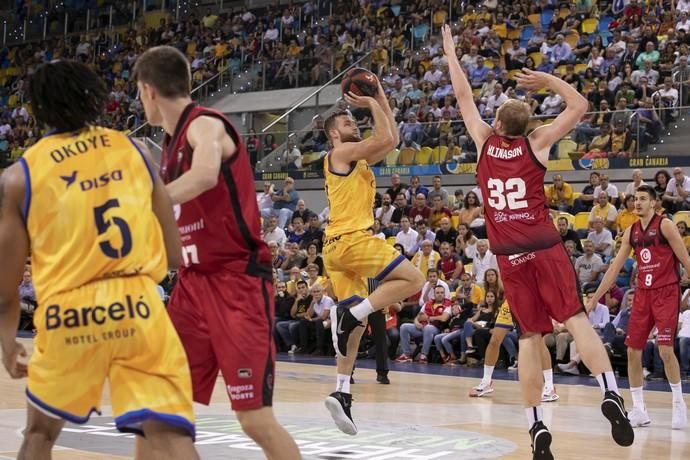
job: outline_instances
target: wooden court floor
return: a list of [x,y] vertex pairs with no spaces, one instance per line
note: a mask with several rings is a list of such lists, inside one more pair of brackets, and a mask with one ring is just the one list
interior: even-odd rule
[[[274,404],[277,416],[297,440],[305,458],[386,460],[391,459],[531,459],[524,411],[521,405],[518,385],[515,381],[498,380],[494,382],[495,393],[480,399],[466,397],[470,387],[478,382],[476,378],[391,371],[391,386],[375,384],[375,371],[357,368],[353,412],[360,433],[353,437],[342,434],[334,427],[322,400],[334,387],[334,368],[330,365],[278,362]],[[554,435],[553,451],[556,459],[690,459],[690,429],[675,431],[670,430],[670,392],[646,391],[646,402],[653,422],[650,427],[636,429],[636,440],[631,448],[617,447],[610,438],[607,424],[599,412],[601,396],[598,388],[584,385],[557,384],[560,401],[544,405],[546,422]],[[218,379],[211,406],[196,406],[198,435],[197,444],[202,459],[248,459],[263,458],[260,451],[243,435],[230,411],[222,380]],[[124,459],[131,458],[133,441],[131,435],[119,434],[113,429],[107,389],[104,395],[103,417],[94,417],[84,426],[68,426],[61,436],[54,454],[55,459],[85,460]],[[0,459],[15,459],[25,418],[24,381],[11,381],[3,370],[0,374]],[[630,402],[629,391],[623,390],[626,402]]]

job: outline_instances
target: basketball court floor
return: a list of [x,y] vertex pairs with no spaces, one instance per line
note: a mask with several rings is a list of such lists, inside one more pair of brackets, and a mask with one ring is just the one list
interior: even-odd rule
[[[376,384],[372,361],[359,361],[355,376],[353,413],[360,433],[353,437],[338,432],[323,404],[324,397],[334,390],[334,358],[291,357],[282,354],[277,365],[274,405],[278,418],[298,442],[305,459],[418,460],[443,459],[531,459],[527,424],[521,402],[516,372],[496,371],[495,392],[483,398],[467,397],[470,387],[478,382],[481,370],[435,365],[391,364],[391,385]],[[556,459],[637,459],[653,460],[690,458],[690,429],[675,432],[670,429],[670,395],[666,382],[647,382],[646,401],[652,421],[652,426],[636,429],[636,442],[629,448],[617,447],[611,439],[608,425],[599,410],[601,395],[594,379],[587,377],[556,377],[555,384],[561,400],[544,405],[545,419],[555,437],[552,449]],[[260,459],[264,456],[243,433],[231,412],[223,383],[219,377],[211,406],[195,406],[197,417],[197,446],[202,459]],[[58,460],[107,460],[132,458],[133,435],[120,434],[114,428],[106,389],[101,416],[94,416],[86,426],[67,425],[57,443],[54,458]],[[25,421],[25,381],[11,381],[3,370],[0,375],[0,459],[15,459],[21,441],[21,431]],[[629,391],[623,391],[626,403],[630,404]],[[28,350],[31,346],[31,339],[22,339]],[[684,384],[686,396],[690,391],[690,385]]]

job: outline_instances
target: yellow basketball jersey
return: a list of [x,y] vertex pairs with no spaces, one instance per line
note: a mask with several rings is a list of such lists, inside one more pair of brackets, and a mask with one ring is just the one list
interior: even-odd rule
[[329,223],[326,229],[326,237],[331,237],[367,229],[373,225],[373,210],[376,187],[375,177],[366,160],[360,160],[354,164],[350,173],[345,175],[331,172],[330,167],[330,152],[324,159],[325,188],[329,207]]
[[73,290],[96,280],[139,274],[148,275],[157,282],[165,276],[167,269],[167,259],[160,225],[152,210],[153,173],[133,142],[121,132],[99,127],[91,127],[76,133],[65,133],[46,136],[28,150],[20,160],[25,174],[25,189],[24,214],[30,240],[34,286],[39,304],[57,294]]

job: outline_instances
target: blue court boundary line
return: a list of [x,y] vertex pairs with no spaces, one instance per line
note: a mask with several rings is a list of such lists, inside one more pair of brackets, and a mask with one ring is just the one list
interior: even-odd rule
[[[481,380],[483,373],[483,367],[472,368],[459,366],[448,366],[437,364],[398,363],[389,360],[389,370],[395,372],[435,375],[476,379]],[[335,367],[335,358],[320,356],[296,355],[290,355],[286,353],[277,353],[277,361],[289,363],[323,365]],[[565,385],[580,385],[594,387],[599,387],[595,378],[583,375],[579,376],[561,375],[554,372],[554,385],[558,386]],[[645,380],[643,386],[644,390],[671,392],[668,382],[664,380]],[[493,380],[511,381],[518,382],[518,371],[494,370]],[[376,362],[372,359],[358,359],[355,366],[354,377],[356,383],[358,379],[357,369],[376,369]],[[618,377],[618,388],[629,389],[629,384],[627,378]],[[682,381],[683,392],[690,394],[690,381]],[[391,377],[391,382],[395,385],[395,377]]]

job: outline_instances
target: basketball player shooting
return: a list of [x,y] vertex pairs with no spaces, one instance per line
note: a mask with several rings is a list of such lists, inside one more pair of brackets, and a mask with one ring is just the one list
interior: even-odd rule
[[443,28],[443,44],[458,105],[469,133],[478,149],[477,175],[482,194],[486,199],[485,211],[487,231],[504,283],[506,297],[521,329],[519,377],[532,441],[533,459],[553,459],[550,449],[552,437],[542,420],[541,398],[542,384],[541,359],[542,335],[552,332],[552,318],[564,323],[574,337],[585,363],[596,377],[604,395],[601,410],[611,424],[613,438],[618,445],[629,446],[633,442],[634,434],[626,413],[608,357],[601,341],[587,320],[576,274],[549,214],[544,193],[544,179],[550,147],[575,127],[587,110],[589,102],[566,82],[554,76],[525,69],[515,77],[520,87],[529,92],[547,88],[562,96],[567,108],[551,123],[534,130],[529,136],[525,135],[530,113],[529,105],[514,99],[507,101],[498,109],[493,127],[482,120],[473,100],[472,89],[458,61],[450,27],[446,24]]
[[[393,116],[379,82],[373,74],[368,74],[376,86],[375,97],[358,96],[350,92],[345,94],[345,99],[352,106],[371,110],[375,127],[373,135],[365,140],[361,139],[357,123],[348,111],[336,111],[325,120],[325,130],[333,146],[324,160],[325,185],[330,211],[330,222],[326,229],[326,237],[323,254],[324,265],[330,277],[335,295],[340,302],[337,308],[331,309],[332,335],[337,357],[337,378],[336,391],[327,398],[325,403],[339,429],[350,436],[358,433],[350,412],[352,400],[350,389],[350,378],[360,341],[369,315],[418,292],[425,281],[420,271],[394,248],[384,241],[368,234],[367,229],[373,225],[373,205],[376,188],[375,179],[369,165],[379,162],[398,144],[399,140]],[[382,283],[368,296],[370,278]]]
[[614,282],[629,254],[634,250],[638,269],[637,276],[637,289],[635,293],[626,340],[628,360],[628,373],[633,404],[629,419],[634,427],[646,426],[652,423],[644,405],[642,384],[643,380],[642,353],[651,330],[656,326],[658,331],[657,345],[672,392],[672,429],[684,429],[687,425],[687,411],[682,392],[679,364],[674,352],[674,344],[680,311],[679,260],[684,266],[686,273],[690,273],[690,258],[676,226],[670,219],[657,215],[655,211],[658,198],[655,190],[651,186],[641,185],[635,193],[635,210],[640,220],[627,229],[622,238],[622,245],[615,259],[610,265],[589,306],[590,311]]

